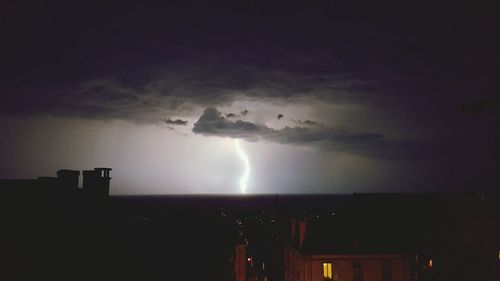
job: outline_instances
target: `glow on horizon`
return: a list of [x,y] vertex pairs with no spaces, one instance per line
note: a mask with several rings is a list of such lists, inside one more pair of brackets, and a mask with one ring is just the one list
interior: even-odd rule
[[250,166],[249,159],[247,155],[243,149],[241,147],[238,139],[234,140],[237,152],[241,160],[243,161],[244,165],[244,171],[240,178],[240,189],[242,194],[246,193],[246,191],[249,179],[250,173]]

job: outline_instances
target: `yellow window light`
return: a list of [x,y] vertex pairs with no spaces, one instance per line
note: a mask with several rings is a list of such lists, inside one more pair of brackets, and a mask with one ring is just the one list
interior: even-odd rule
[[332,279],[332,263],[323,263],[323,275],[325,279]]

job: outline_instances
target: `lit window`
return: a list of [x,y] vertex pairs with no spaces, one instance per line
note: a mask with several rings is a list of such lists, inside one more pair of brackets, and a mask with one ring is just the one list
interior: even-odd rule
[[323,273],[324,279],[332,280],[332,263],[323,263]]

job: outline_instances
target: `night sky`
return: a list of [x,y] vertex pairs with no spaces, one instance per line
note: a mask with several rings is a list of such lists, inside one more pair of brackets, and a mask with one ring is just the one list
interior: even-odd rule
[[495,0],[460,1],[318,0],[267,1],[263,0],[201,1],[12,1],[0,4],[0,113],[0,178],[32,178],[44,175],[55,175],[57,169],[66,168],[80,170],[103,166],[112,168],[111,194],[238,193],[291,193],[412,192],[482,190],[494,190],[500,186],[500,3]]

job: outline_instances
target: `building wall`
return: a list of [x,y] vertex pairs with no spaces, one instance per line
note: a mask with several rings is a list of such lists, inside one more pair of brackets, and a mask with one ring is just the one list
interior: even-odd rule
[[285,251],[284,255],[285,259],[285,267],[284,265],[285,273],[285,281],[301,281],[306,280],[310,281],[310,272],[309,267],[310,269],[310,264],[306,262],[306,258],[299,253],[293,249],[285,246]]
[[323,281],[323,263],[326,262],[332,263],[332,277],[333,281],[353,281],[353,263],[358,262],[361,264],[363,281],[383,281],[383,262],[389,262],[392,274],[392,281],[409,281],[410,277],[409,267],[409,263],[405,256],[391,255],[329,255],[327,256],[312,256],[311,261],[312,275],[309,281]]
[[383,262],[389,262],[392,276],[391,281],[410,281],[410,271],[408,258],[404,255],[303,255],[289,247],[285,247],[285,281],[324,281],[323,272],[323,262],[332,263],[332,281],[353,281],[353,262],[361,262],[363,281],[383,281]]

